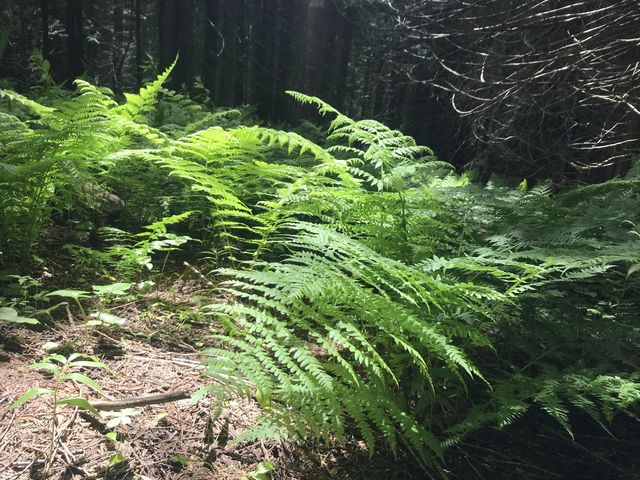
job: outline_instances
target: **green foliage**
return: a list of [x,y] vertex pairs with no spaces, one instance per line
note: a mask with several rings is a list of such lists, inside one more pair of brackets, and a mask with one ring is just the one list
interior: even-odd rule
[[50,304],[50,297],[47,297],[47,291],[42,289],[42,282],[27,275],[0,275],[0,280],[4,280],[5,282],[0,283],[0,292],[3,296],[0,299],[0,321],[12,323],[18,323],[34,325],[40,323],[39,317],[47,316],[51,318],[52,312],[63,306],[67,305],[66,301]]
[[126,295],[129,290],[133,285],[133,283],[118,282],[113,284],[105,285],[94,285],[93,290],[96,295],[104,299],[108,299],[121,296]]
[[68,357],[58,354],[53,354],[46,357],[41,361],[30,365],[29,368],[46,371],[53,375],[55,383],[52,390],[39,388],[35,388],[20,396],[16,401],[11,404],[11,409],[16,408],[33,398],[42,395],[52,395],[54,399],[54,404],[70,404],[96,412],[88,403],[80,405],[79,402],[69,402],[70,399],[58,400],[58,392],[62,384],[66,382],[72,381],[84,384],[97,391],[101,390],[94,380],[78,371],[85,368],[96,368],[103,369],[107,367],[95,357],[77,353],[73,353]]
[[249,474],[249,478],[256,480],[271,480],[274,469],[273,465],[269,462],[265,461],[261,461],[256,467],[254,471]]
[[[96,230],[105,218],[117,213],[134,224],[126,225],[134,230],[189,209],[183,198],[185,183],[167,181],[165,172],[155,162],[177,155],[188,156],[194,154],[190,139],[173,141],[162,132],[148,124],[164,82],[171,71],[171,66],[152,83],[142,89],[138,95],[128,95],[126,105],[117,105],[110,91],[93,86],[82,80],[76,80],[76,94],[51,98],[52,106],[44,105],[11,91],[0,90],[0,221],[4,227],[0,233],[0,253],[5,264],[24,263],[49,236],[54,217],[71,220],[79,216],[93,224],[90,228]],[[226,117],[218,112],[204,120],[208,113],[201,108],[199,115],[204,124],[211,125]],[[168,234],[163,249],[184,241]],[[182,132],[175,132],[176,136],[183,137]]]
[[[637,417],[640,382],[635,354],[639,346],[640,234],[638,173],[606,183],[554,193],[548,185],[510,189],[497,184],[475,185],[407,136],[374,120],[353,120],[319,99],[290,91],[299,102],[315,105],[322,115],[332,116],[326,140],[271,128],[243,125],[238,115],[211,110],[162,86],[171,69],[119,106],[108,92],[78,80],[76,94],[45,106],[12,92],[2,92],[5,103],[0,119],[0,220],[10,227],[0,232],[0,248],[5,262],[36,253],[50,225],[66,221],[89,222],[94,242],[68,245],[65,250],[77,267],[130,279],[157,265],[154,254],[167,254],[187,243],[215,255],[220,295],[204,311],[225,329],[216,336],[218,347],[206,350],[207,373],[217,382],[206,390],[222,401],[238,394],[256,398],[266,414],[247,437],[314,437],[343,442],[353,434],[363,439],[372,453],[375,447],[410,448],[425,465],[442,457],[445,448],[473,430],[491,423],[504,428],[537,407],[570,433],[572,412],[579,408],[604,427],[620,412]],[[94,291],[106,302],[133,289],[131,282],[95,286]],[[96,326],[122,323],[99,307],[87,321]],[[83,290],[59,290],[48,295],[74,299],[84,315],[81,299],[91,294]],[[15,302],[7,313],[22,311]]]
[[[110,411],[102,412],[101,415],[102,417],[108,419],[108,420],[105,426],[108,429],[113,429],[119,426],[124,426],[132,423],[132,417],[133,417],[141,413],[141,409],[125,408],[124,409],[108,412]],[[117,442],[117,436],[114,431],[109,433],[113,434],[108,438],[114,442]]]
[[101,391],[101,387],[90,377],[81,372],[87,368],[106,369],[106,365],[93,356],[78,353],[74,353],[66,357],[60,354],[52,354],[45,357],[39,362],[29,365],[29,368],[45,371],[52,375],[54,383],[52,388],[35,387],[26,392],[13,402],[9,408],[14,409],[35,398],[42,396],[49,396],[52,400],[52,406],[50,412],[49,446],[46,454],[45,475],[47,475],[53,462],[56,450],[58,423],[58,406],[67,405],[87,410],[97,415],[98,411],[85,399],[80,397],[75,397],[60,399],[60,392],[63,385],[68,382],[85,385],[96,391]]
[[130,275],[143,267],[150,271],[153,267],[152,255],[161,252],[166,252],[165,261],[170,252],[193,239],[189,236],[167,232],[167,226],[180,222],[190,216],[192,212],[185,212],[181,214],[163,218],[153,224],[145,226],[143,232],[130,236],[125,232],[118,229],[105,227],[102,231],[107,241],[114,244],[106,249],[105,254],[109,262],[121,273]]
[[102,311],[95,312],[91,312],[90,317],[94,320],[89,320],[86,324],[86,326],[99,326],[118,325],[122,325],[126,323],[126,319],[108,312]]
[[0,221],[4,227],[0,235],[0,251],[7,262],[29,255],[42,232],[49,224],[52,213],[70,209],[79,201],[92,202],[91,187],[95,182],[92,176],[100,160],[110,152],[122,148],[122,124],[112,121],[109,112],[115,103],[99,89],[81,80],[76,81],[77,95],[61,102],[54,108],[43,106],[11,92],[0,92],[0,96],[9,99],[8,109],[12,110],[12,102],[39,115],[39,120],[20,119],[14,115],[4,113],[0,117],[0,121],[10,129],[0,140]]
[[[371,449],[381,437],[395,450],[400,438],[426,460],[441,453],[440,437],[449,446],[459,435],[492,422],[505,427],[537,404],[570,432],[570,409],[582,409],[604,426],[619,410],[633,415],[638,401],[638,378],[630,361],[640,342],[634,330],[637,282],[628,283],[639,260],[637,235],[633,235],[638,194],[636,179],[618,180],[599,187],[585,187],[552,197],[547,186],[515,190],[489,185],[482,189],[455,175],[411,139],[372,121],[355,122],[316,98],[293,94],[299,100],[317,105],[322,113],[335,115],[328,140],[335,144],[326,149],[289,133],[264,130],[259,134],[268,146],[282,146],[289,155],[312,156],[314,173],[302,172],[276,191],[274,199],[257,205],[269,208],[270,217],[260,212],[261,220],[274,222],[266,247],[258,252],[268,259],[245,263],[242,269],[222,269],[218,273],[228,278],[222,289],[238,301],[207,307],[228,329],[219,340],[226,348],[210,350],[209,373],[237,393],[253,392],[269,414],[255,429],[255,435],[316,436],[341,439],[355,427]],[[470,398],[468,383],[482,380],[494,385],[492,389],[472,387],[483,393]]]
[[[414,421],[416,410],[446,409],[446,397],[440,388],[464,383],[464,377],[482,377],[476,367],[454,343],[447,332],[462,329],[455,315],[461,305],[469,305],[481,314],[484,291],[462,284],[449,286],[399,262],[380,255],[362,244],[332,230],[312,224],[285,224],[290,233],[272,241],[285,243],[295,252],[279,263],[253,262],[248,270],[223,270],[219,273],[233,277],[224,284],[224,290],[240,301],[237,305],[212,305],[207,308],[228,327],[230,335],[218,338],[231,350],[216,349],[204,352],[216,356],[208,361],[210,374],[216,378],[245,377],[256,389],[259,401],[267,409],[272,423],[287,430],[290,435],[299,436],[310,427],[318,436],[335,435],[343,441],[347,422],[353,421],[372,450],[375,442],[373,431],[378,429],[394,451],[398,443],[397,429],[406,442],[422,454],[426,445],[439,455],[440,447],[428,424]],[[422,385],[421,394],[416,396],[398,387],[411,384]],[[468,331],[480,342],[487,342],[480,333]]]
[[9,307],[0,307],[0,321],[12,323],[33,324],[39,324],[38,320],[34,318],[19,316],[17,311],[13,308]]
[[119,113],[132,120],[145,120],[148,113],[155,110],[157,97],[161,90],[163,85],[168,78],[178,59],[177,57],[173,63],[152,82],[141,88],[139,94],[125,94],[126,103],[118,108]]

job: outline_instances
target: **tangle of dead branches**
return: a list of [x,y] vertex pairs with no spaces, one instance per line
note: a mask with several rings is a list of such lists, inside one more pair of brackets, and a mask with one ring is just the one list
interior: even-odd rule
[[640,123],[640,4],[633,0],[389,0],[388,5],[395,13],[397,26],[404,36],[405,51],[412,59],[409,73],[413,79],[445,90],[450,97],[452,108],[468,122],[470,142],[478,156],[471,164],[480,170],[534,177],[550,176],[559,181],[584,173],[609,176],[623,172],[639,149]]

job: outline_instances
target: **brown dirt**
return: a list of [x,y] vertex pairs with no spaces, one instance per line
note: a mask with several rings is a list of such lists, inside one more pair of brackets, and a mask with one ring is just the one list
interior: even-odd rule
[[[341,447],[320,446],[311,441],[301,445],[272,442],[233,442],[234,438],[249,429],[261,413],[257,403],[246,399],[232,401],[219,413],[211,398],[205,397],[195,404],[187,400],[139,408],[129,424],[115,427],[119,441],[115,444],[106,437],[108,419],[68,406],[58,406],[54,460],[45,477],[45,465],[51,443],[52,399],[47,396],[36,397],[16,409],[8,408],[20,395],[34,387],[51,388],[54,383],[52,375],[27,367],[47,355],[43,347],[49,341],[59,345],[55,351],[66,356],[76,352],[97,356],[108,366],[108,370],[90,369],[83,371],[103,388],[99,394],[83,384],[68,382],[62,385],[59,397],[80,397],[95,401],[124,399],[178,390],[193,393],[211,381],[204,376],[198,351],[211,344],[209,337],[216,328],[196,313],[207,295],[197,284],[180,278],[138,299],[108,306],[112,312],[127,319],[125,326],[99,330],[83,327],[80,319],[63,312],[53,326],[31,328],[0,324],[0,480],[43,479],[153,479],[173,480],[184,479],[249,479],[259,462],[268,461],[274,466],[273,480],[409,478],[402,465],[383,455],[384,460],[375,467],[360,441]],[[123,460],[118,463],[110,461],[117,455]],[[371,476],[372,467],[380,476]]]
[[[242,478],[270,453],[265,447],[243,443],[220,445],[220,441],[207,442],[205,436],[208,421],[215,407],[207,397],[194,405],[188,400],[140,408],[129,425],[115,427],[120,441],[115,445],[105,437],[107,420],[67,406],[60,407],[58,419],[56,453],[48,478],[131,478],[135,475],[152,479],[205,478],[233,479]],[[7,335],[0,351],[0,384],[3,388],[0,398],[0,479],[23,479],[41,476],[50,442],[52,399],[47,396],[39,397],[14,410],[8,408],[11,402],[34,386],[52,388],[53,379],[27,367],[45,354],[40,347],[47,341],[55,341],[61,345],[75,344],[74,350],[89,353],[94,349],[100,350],[101,336],[78,327],[74,329],[66,326],[64,331],[33,332],[26,329],[12,329],[12,334],[19,338],[21,345],[18,352],[5,351]],[[90,369],[84,372],[104,388],[101,396],[84,385],[67,382],[62,388],[60,397],[81,397],[93,400],[130,398],[146,394],[178,390],[193,392],[207,384],[196,354],[154,347],[134,339],[124,338],[118,342],[124,353],[111,359],[104,359],[109,371]],[[228,437],[232,439],[249,427],[260,413],[257,405],[249,401],[235,401],[230,404],[212,424],[213,438],[219,437],[223,427],[228,429]],[[108,462],[117,452],[126,460],[117,466]]]

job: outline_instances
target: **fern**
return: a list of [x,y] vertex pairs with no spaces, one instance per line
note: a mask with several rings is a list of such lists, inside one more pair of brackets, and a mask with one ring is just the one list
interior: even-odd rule
[[[491,422],[504,429],[537,407],[570,434],[573,410],[580,409],[605,428],[619,412],[638,417],[639,382],[637,368],[640,250],[637,172],[603,184],[553,193],[549,184],[511,189],[495,181],[477,186],[410,137],[375,120],[353,120],[318,98],[289,91],[296,100],[317,107],[321,115],[331,116],[327,138],[320,138],[321,128],[312,129],[313,140],[299,133],[246,125],[246,111],[217,111],[163,87],[172,67],[119,106],[109,91],[78,80],[75,93],[55,96],[47,106],[13,92],[0,92],[0,247],[3,263],[15,263],[37,252],[50,224],[87,221],[101,251],[82,244],[65,247],[75,262],[102,272],[135,275],[152,265],[154,252],[168,252],[197,237],[206,251],[215,253],[224,302],[212,302],[205,311],[225,329],[216,336],[218,348],[206,350],[207,373],[218,382],[207,389],[221,402],[233,395],[255,396],[266,413],[249,436],[313,437],[344,442],[355,433],[370,447],[412,448],[426,465],[467,434]],[[188,220],[189,236],[169,232],[167,225]],[[118,207],[105,205],[95,192],[119,198]]]
[[[290,436],[301,436],[309,427],[325,439],[332,433],[344,441],[346,422],[356,425],[372,452],[375,444],[373,431],[379,431],[392,448],[396,448],[400,436],[425,458],[442,452],[436,434],[417,420],[410,401],[397,388],[407,383],[430,385],[433,405],[443,402],[446,397],[436,392],[444,382],[464,382],[464,378],[481,377],[477,368],[444,332],[447,324],[455,325],[454,306],[470,302],[468,286],[444,284],[396,261],[383,257],[358,242],[327,228],[307,223],[290,223],[283,226],[289,233],[271,240],[288,246],[294,252],[281,262],[250,262],[248,270],[223,269],[219,273],[229,278],[224,284],[224,292],[238,299],[237,305],[213,304],[206,308],[228,327],[230,335],[218,339],[232,349],[205,352],[216,356],[207,362],[211,375],[245,378],[247,384],[254,386],[275,430],[284,428]],[[482,311],[481,294],[474,309]]]
[[151,83],[141,88],[138,94],[125,94],[126,103],[116,109],[116,112],[131,120],[137,121],[146,120],[147,116],[155,107],[157,98],[164,84],[178,61],[178,56],[173,63],[168,67]]
[[10,90],[0,90],[0,99],[2,99],[9,102],[10,109],[14,103],[23,107],[29,111],[37,115],[42,116],[46,115],[54,111],[53,108],[40,104],[22,95]]

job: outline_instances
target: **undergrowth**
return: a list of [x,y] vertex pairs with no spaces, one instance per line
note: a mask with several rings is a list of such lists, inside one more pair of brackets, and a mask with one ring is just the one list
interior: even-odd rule
[[571,435],[571,412],[579,408],[605,429],[620,412],[637,418],[640,381],[638,370],[640,275],[640,172],[635,168],[624,178],[554,194],[550,186],[510,188],[493,183],[478,186],[409,137],[374,120],[353,120],[319,99],[290,91],[294,100],[315,106],[330,122],[326,137],[315,142],[298,133],[251,125],[248,111],[210,109],[163,87],[171,68],[149,85],[118,103],[108,90],[77,80],[75,94],[40,95],[36,101],[11,91],[0,91],[0,257],[6,270],[29,270],[46,264],[45,255],[56,245],[67,244],[58,254],[80,270],[141,281],[145,270],[165,266],[168,254],[186,242],[218,265],[207,277],[218,284],[203,312],[224,328],[218,348],[205,350],[207,374],[217,381],[204,391],[224,401],[240,394],[256,398],[266,414],[249,436],[298,438],[310,436],[339,443],[354,435],[363,439],[372,454],[378,445],[412,450],[423,467],[443,457],[445,449],[485,425],[509,426],[533,408],[541,408]]

